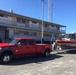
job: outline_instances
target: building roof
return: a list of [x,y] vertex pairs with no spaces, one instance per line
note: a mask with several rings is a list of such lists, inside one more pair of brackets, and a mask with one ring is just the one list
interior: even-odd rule
[[[25,16],[18,14],[11,12],[13,13],[2,10],[0,10],[0,13],[5,14],[11,16],[19,17],[25,19],[33,21],[41,22],[42,20],[37,19]],[[65,27],[67,26],[59,24],[53,23],[49,23],[51,22],[44,21],[45,24],[50,24],[56,26]]]

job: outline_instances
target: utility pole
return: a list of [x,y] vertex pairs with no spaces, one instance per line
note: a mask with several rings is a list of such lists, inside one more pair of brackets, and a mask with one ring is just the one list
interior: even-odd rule
[[44,0],[42,0],[42,31],[41,42],[42,44],[44,41],[44,37],[43,33],[44,27],[43,29],[44,21]]

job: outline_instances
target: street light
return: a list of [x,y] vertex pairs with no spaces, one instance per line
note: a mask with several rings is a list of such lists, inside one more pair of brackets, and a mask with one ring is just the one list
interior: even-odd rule
[[44,41],[43,35],[43,31],[44,19],[44,0],[42,0],[42,31],[41,42],[42,44]]

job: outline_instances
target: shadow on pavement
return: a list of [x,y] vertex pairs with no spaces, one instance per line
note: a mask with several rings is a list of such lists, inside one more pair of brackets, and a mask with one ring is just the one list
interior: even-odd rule
[[76,50],[71,50],[65,51],[67,50],[62,50],[62,52],[58,52],[57,54],[76,54]]
[[69,50],[71,51],[67,51],[67,54],[76,54],[76,50]]
[[52,54],[48,57],[44,57],[39,55],[37,56],[25,57],[21,58],[17,58],[13,60],[13,61],[6,65],[14,66],[12,65],[21,65],[26,64],[35,63],[40,64],[42,62],[54,60],[54,59],[63,57],[63,56],[55,54]]

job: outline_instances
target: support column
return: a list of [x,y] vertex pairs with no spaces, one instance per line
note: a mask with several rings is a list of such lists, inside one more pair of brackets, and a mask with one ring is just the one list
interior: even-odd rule
[[9,38],[13,38],[13,29],[10,29],[9,32]]

